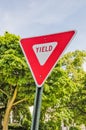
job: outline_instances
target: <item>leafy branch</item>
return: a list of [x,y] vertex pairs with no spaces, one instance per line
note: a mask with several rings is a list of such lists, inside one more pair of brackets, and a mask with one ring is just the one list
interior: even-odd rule
[[4,91],[5,90],[0,89],[1,92],[8,97],[10,96]]
[[14,106],[24,101],[27,101],[28,99],[29,98],[25,98],[23,99],[18,101],[13,104],[13,106]]

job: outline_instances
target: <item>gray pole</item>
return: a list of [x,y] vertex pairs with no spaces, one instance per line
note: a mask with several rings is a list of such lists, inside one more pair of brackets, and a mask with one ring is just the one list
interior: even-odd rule
[[33,117],[32,122],[31,130],[38,130],[39,128],[40,112],[41,108],[41,106],[42,94],[43,90],[43,86],[39,87],[36,87],[36,93],[34,105]]

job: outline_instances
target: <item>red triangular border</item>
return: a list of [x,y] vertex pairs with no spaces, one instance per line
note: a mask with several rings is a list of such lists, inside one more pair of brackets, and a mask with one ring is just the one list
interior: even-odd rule
[[[75,32],[76,31],[69,31],[67,32],[59,33],[55,34],[40,36],[36,37],[28,38],[21,39],[20,44],[21,46],[28,63],[30,68],[35,81],[36,85],[40,87],[41,86],[42,86],[44,82],[47,78],[49,74],[53,68],[56,64],[60,56],[69,43],[69,42],[73,36]],[[33,45],[45,43],[45,44],[50,42],[57,42],[58,44],[46,62],[43,66],[39,64],[38,60],[34,52],[32,46],[33,48]]]

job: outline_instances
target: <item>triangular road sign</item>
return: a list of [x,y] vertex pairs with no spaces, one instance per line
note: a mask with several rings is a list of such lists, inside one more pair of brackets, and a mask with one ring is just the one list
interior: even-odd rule
[[27,38],[21,39],[20,44],[21,47],[27,60],[27,64],[28,63],[30,68],[36,84],[39,87],[41,87],[51,71],[56,64],[59,58],[63,52],[64,50],[67,46],[75,33],[75,31],[67,31],[69,32],[64,32],[60,33],[47,35],[34,37],[30,38]]

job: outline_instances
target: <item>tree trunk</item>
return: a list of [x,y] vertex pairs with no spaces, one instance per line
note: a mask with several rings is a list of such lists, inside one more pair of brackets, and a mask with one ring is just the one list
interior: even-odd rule
[[12,107],[17,95],[17,86],[14,91],[13,97],[10,97],[12,98],[8,100],[8,102],[6,110],[4,117],[3,124],[3,130],[8,130],[8,124],[11,108],[12,110]]

